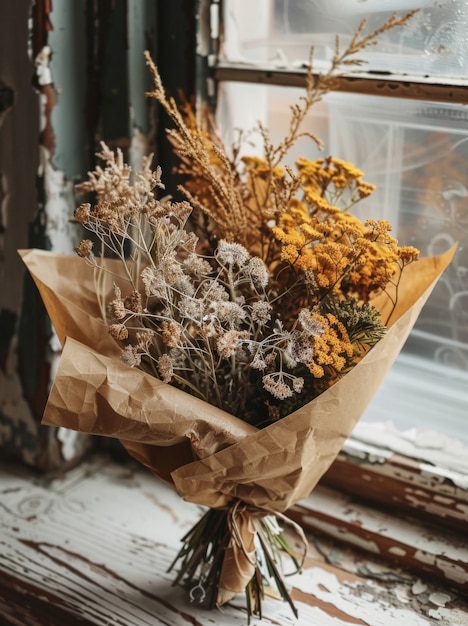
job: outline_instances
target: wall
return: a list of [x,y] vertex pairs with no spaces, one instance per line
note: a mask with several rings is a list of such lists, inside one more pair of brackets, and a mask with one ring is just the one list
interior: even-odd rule
[[175,95],[180,88],[189,96],[195,91],[195,3],[188,0],[173,0],[169,3],[154,0],[18,0],[0,3],[0,457],[12,457],[42,470],[50,470],[78,461],[94,441],[72,432],[42,427],[40,421],[60,349],[35,288],[17,253],[18,249],[35,247],[70,255],[81,236],[71,218],[78,202],[73,188],[94,166],[94,155],[101,139],[113,147],[120,147],[135,167],[143,155],[156,150],[158,160],[167,172],[171,169],[171,153],[164,141],[163,123],[157,124],[158,113],[145,95],[150,79],[143,57],[143,51],[148,48],[158,64],[167,89]]

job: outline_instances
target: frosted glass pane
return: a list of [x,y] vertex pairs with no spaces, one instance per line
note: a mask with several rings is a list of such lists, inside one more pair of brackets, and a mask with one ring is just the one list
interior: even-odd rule
[[[453,261],[439,282],[424,309],[394,368],[365,417],[371,421],[391,420],[400,428],[434,428],[468,441],[468,244],[468,110],[461,105],[440,105],[434,103],[337,93],[331,94],[309,116],[306,127],[324,140],[326,149],[320,154],[312,140],[304,139],[288,157],[289,164],[301,155],[311,158],[330,154],[354,162],[365,174],[365,179],[378,186],[373,195],[358,205],[360,217],[390,220],[401,244],[418,246],[423,255],[440,254],[457,241],[460,245]],[[302,90],[237,83],[221,85],[219,119],[228,141],[235,127],[250,127],[255,119],[261,120],[270,130],[273,139],[280,142],[289,122],[289,106],[296,101]],[[242,102],[248,102],[244,119]],[[256,150],[253,143],[247,151]]]
[[[363,18],[367,18],[369,30],[378,27],[396,10],[402,15],[412,8],[420,9],[405,28],[395,29],[382,36],[379,45],[359,56],[368,62],[363,68],[367,71],[405,73],[424,77],[435,76],[465,79],[468,66],[468,2],[464,0],[303,0],[258,0],[254,3],[249,0],[226,0],[224,13],[225,27],[225,60],[236,63],[240,61],[288,68],[301,66],[308,60],[310,46],[315,46],[316,67],[323,67],[334,53],[335,35],[339,34],[343,44],[348,41]],[[255,16],[251,15],[254,7]]]
[[397,107],[393,99],[359,96],[339,97],[335,94],[329,98],[331,128],[330,149],[344,158],[356,162],[366,173],[367,178],[378,185],[378,191],[360,211],[380,213],[394,224],[397,235],[403,243],[414,245],[425,255],[441,253],[458,240],[459,248],[453,263],[440,280],[430,301],[427,305],[406,348],[419,356],[435,360],[440,364],[468,370],[468,111],[461,105],[450,106],[399,100]]

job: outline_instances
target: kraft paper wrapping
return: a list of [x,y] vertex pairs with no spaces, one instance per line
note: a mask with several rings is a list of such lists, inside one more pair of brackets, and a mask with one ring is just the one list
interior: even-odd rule
[[[63,347],[63,352],[43,419],[44,424],[69,428],[86,433],[117,437],[132,455],[156,474],[173,483],[178,492],[185,500],[215,508],[228,506],[238,499],[256,509],[281,513],[309,494],[334,460],[398,355],[422,308],[440,275],[449,264],[455,252],[455,247],[441,256],[423,258],[405,268],[398,290],[398,304],[391,314],[388,332],[349,373],[316,399],[283,419],[260,430],[137,369],[132,369],[119,360],[120,349],[108,333],[107,326],[100,320],[94,285],[94,270],[80,258],[35,250],[19,251],[35,281]],[[227,568],[220,590],[220,604],[245,588],[253,569],[244,568]],[[372,302],[382,313],[383,321],[388,318],[393,306],[384,294]],[[234,563],[243,557],[235,553],[240,547],[230,546],[235,552],[229,557]],[[245,532],[245,546],[251,544],[251,533]]]

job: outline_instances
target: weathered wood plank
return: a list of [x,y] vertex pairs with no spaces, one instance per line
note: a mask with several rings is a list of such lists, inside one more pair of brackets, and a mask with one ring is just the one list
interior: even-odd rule
[[[28,474],[24,468],[12,467],[0,469],[0,623],[28,626],[96,625],[155,626],[208,626],[214,624],[225,626],[244,626],[247,622],[242,595],[221,611],[208,611],[189,602],[184,590],[170,586],[173,576],[166,571],[180,546],[180,539],[200,514],[198,507],[182,501],[172,489],[133,464],[123,467],[102,456],[97,456],[81,466],[51,480]],[[286,604],[273,599],[265,599],[263,622],[253,619],[251,625],[311,626],[347,626],[357,624],[371,626],[431,626],[435,617],[442,626],[460,626],[468,622],[468,607],[454,592],[426,582],[422,585],[415,576],[362,556],[319,537],[312,538],[305,573],[289,578],[292,593],[299,610],[299,620],[295,620]]]
[[[459,471],[449,469],[455,460],[461,465],[461,459],[466,460],[466,454],[459,442],[455,442],[451,450],[449,446],[444,456],[439,452],[434,464],[414,456],[415,452],[406,456],[392,452],[392,446],[388,449],[367,444],[355,439],[350,439],[324,477],[322,481],[328,485],[369,500],[433,523],[438,523],[445,528],[465,532],[468,527],[468,496],[466,473],[461,466]],[[421,456],[426,452],[422,446],[418,451]],[[382,442],[388,441],[388,437],[382,436]],[[458,444],[456,455],[453,448]]]
[[424,524],[419,519],[396,516],[394,512],[378,511],[360,502],[353,501],[350,497],[336,490],[320,487],[306,501],[294,508],[291,513],[300,524],[311,532],[318,531],[374,554],[416,572],[423,572],[435,579],[458,588],[464,593],[468,593],[468,546],[465,533],[461,534]]

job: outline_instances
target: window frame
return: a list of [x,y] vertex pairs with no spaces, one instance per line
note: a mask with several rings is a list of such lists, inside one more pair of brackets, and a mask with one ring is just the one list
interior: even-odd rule
[[[468,481],[468,475],[458,475],[442,466],[409,456],[405,456],[386,446],[384,441],[380,447],[370,446],[351,436],[319,484],[318,489],[331,489],[350,498],[350,502],[368,505],[371,513],[384,510],[388,513],[388,522],[396,527],[402,515],[434,529],[434,533],[450,533],[454,543],[468,528],[468,488],[461,486]],[[456,79],[449,83],[442,78],[425,79],[407,74],[367,72],[361,70],[337,78],[335,91],[401,99],[406,98],[455,104],[468,104],[468,80]],[[221,22],[208,30],[216,35],[211,37],[207,79],[212,84],[211,91],[214,95],[222,82],[244,82],[286,87],[306,87],[306,69],[272,69],[267,67],[242,65],[219,59],[220,46],[219,35],[222,30],[222,0],[207,0],[211,8],[205,14]],[[314,503],[314,491],[311,496],[291,510],[291,514],[307,529],[336,536],[336,528],[344,528],[345,522],[318,503]],[[411,562],[397,550],[391,556],[405,566],[436,574],[439,564],[432,568],[415,560]],[[468,585],[468,563],[465,559],[458,574],[448,581],[466,591]],[[344,532],[340,538],[362,548],[362,540]],[[388,540],[380,534],[382,545]],[[215,107],[216,96],[211,100]],[[438,557],[434,554],[434,564]]]

